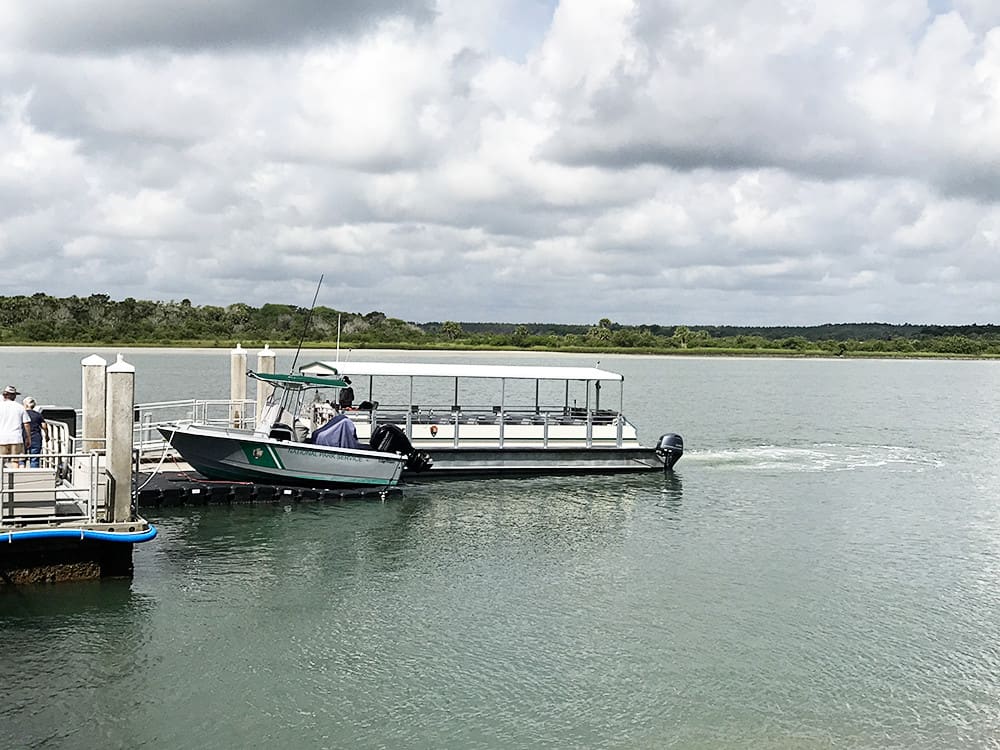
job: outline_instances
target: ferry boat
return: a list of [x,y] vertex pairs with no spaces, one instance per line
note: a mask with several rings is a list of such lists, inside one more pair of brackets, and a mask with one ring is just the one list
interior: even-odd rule
[[[301,375],[316,378],[347,378],[360,388],[367,383],[367,399],[343,411],[354,422],[359,439],[364,439],[387,424],[393,426],[417,450],[433,461],[420,478],[547,474],[590,474],[671,471],[683,453],[683,439],[676,433],[663,433],[653,447],[640,444],[635,426],[622,414],[624,377],[619,373],[588,367],[525,366],[344,361],[318,361],[301,366]],[[310,405],[305,418],[313,424],[323,424],[338,402],[318,399]],[[617,404],[601,403],[602,387],[617,391]],[[418,479],[414,470],[404,468],[403,479]]]
[[251,373],[247,375],[274,389],[263,412],[253,429],[223,425],[189,422],[172,423],[158,428],[160,433],[190,466],[209,479],[323,487],[395,486],[407,464],[414,472],[425,468],[428,462],[426,457],[415,451],[399,430],[387,425],[381,430],[366,430],[362,442],[351,439],[335,444],[323,444],[317,437],[325,424],[306,427],[298,418],[307,392],[320,388],[343,388],[348,384],[337,377]]

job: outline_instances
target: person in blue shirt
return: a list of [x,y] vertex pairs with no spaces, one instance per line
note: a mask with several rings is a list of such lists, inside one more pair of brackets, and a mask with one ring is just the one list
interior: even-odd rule
[[48,441],[48,430],[46,422],[43,417],[36,409],[36,401],[32,396],[27,396],[21,401],[29,420],[28,427],[29,433],[28,454],[33,457],[29,458],[29,468],[39,468],[40,460],[37,456],[41,454],[44,440]]

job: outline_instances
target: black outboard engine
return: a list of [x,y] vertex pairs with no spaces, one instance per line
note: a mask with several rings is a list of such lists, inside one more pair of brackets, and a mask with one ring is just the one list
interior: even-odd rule
[[655,449],[656,455],[660,457],[664,463],[664,472],[671,471],[673,467],[683,454],[684,450],[683,443],[683,439],[679,434],[669,433],[661,436]]
[[377,451],[403,454],[407,459],[405,469],[415,472],[421,472],[431,468],[433,461],[427,453],[415,450],[403,430],[395,424],[383,423],[377,427],[372,434],[370,442],[372,449]]

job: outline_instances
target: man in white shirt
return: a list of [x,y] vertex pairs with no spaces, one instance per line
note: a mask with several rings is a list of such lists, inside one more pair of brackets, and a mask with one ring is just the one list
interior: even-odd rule
[[22,405],[15,400],[19,393],[14,386],[9,385],[4,388],[0,402],[0,456],[5,455],[26,454],[28,450],[30,435],[29,431],[30,419]]

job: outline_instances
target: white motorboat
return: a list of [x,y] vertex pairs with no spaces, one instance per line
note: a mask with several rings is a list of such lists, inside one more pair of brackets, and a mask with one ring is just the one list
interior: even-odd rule
[[391,487],[399,481],[402,471],[408,463],[414,470],[426,464],[426,458],[413,450],[400,431],[387,426],[384,430],[366,431],[363,444],[352,439],[335,445],[314,443],[312,432],[297,424],[294,416],[303,410],[304,393],[319,388],[342,388],[347,384],[335,376],[275,375],[249,372],[248,376],[274,388],[261,418],[253,429],[190,422],[170,424],[159,428],[160,433],[194,469],[211,479],[320,487],[373,486]]

